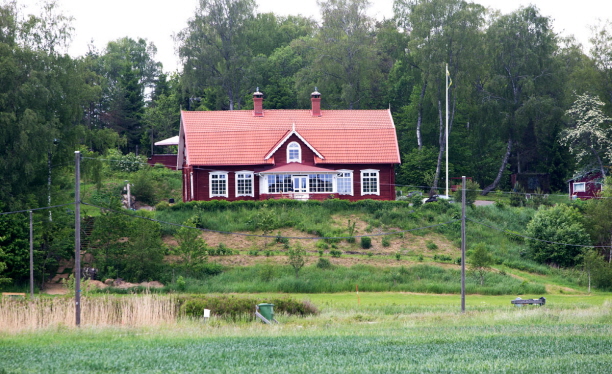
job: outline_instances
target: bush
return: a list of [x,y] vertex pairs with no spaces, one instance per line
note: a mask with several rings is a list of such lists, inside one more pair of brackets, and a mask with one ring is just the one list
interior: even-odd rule
[[289,244],[289,239],[285,237],[282,237],[280,231],[279,231],[276,236],[275,241],[278,244]]
[[275,313],[284,313],[291,315],[305,316],[318,314],[317,308],[308,301],[304,301],[300,302],[290,298],[258,299],[254,298],[227,296],[219,296],[213,297],[206,296],[202,297],[193,297],[178,299],[181,305],[180,310],[184,316],[199,318],[203,316],[203,310],[208,309],[216,316],[231,320],[237,320],[242,318],[255,319],[254,315],[255,305],[265,302],[274,304]]
[[332,257],[337,258],[341,257],[342,253],[342,251],[335,249],[333,249],[329,251],[329,252]]
[[[576,265],[579,260],[579,256],[581,252],[581,247],[575,245],[590,245],[590,238],[584,227],[581,214],[573,207],[565,205],[559,205],[551,208],[540,208],[527,226],[527,236],[531,238],[527,240],[530,255],[536,262],[554,264],[560,266],[567,267]],[[549,243],[551,242],[569,244],[569,245]]]
[[[480,192],[480,186],[478,183],[471,180],[466,180],[466,205],[471,205],[475,202],[479,192]],[[455,202],[462,202],[462,191],[463,190],[459,189],[453,193],[453,198]]]
[[149,205],[153,205],[156,200],[155,184],[152,178],[150,170],[152,168],[145,166],[137,173],[134,178],[132,183],[131,192],[135,198],[139,201]]
[[390,238],[387,236],[386,236],[382,238],[382,246],[385,247],[389,247],[390,245]]
[[435,243],[430,240],[429,239],[426,243],[426,248],[430,250],[437,250],[438,248],[438,247]]
[[331,262],[327,259],[323,258],[319,258],[318,263],[317,261],[316,267],[320,269],[331,269],[332,267],[332,266]]
[[111,170],[115,171],[126,172],[135,172],[140,170],[141,166],[146,165],[146,158],[143,156],[138,156],[133,153],[129,153],[123,156],[120,151],[113,149],[108,149],[105,156],[108,161],[108,166]]
[[220,243],[216,249],[212,248],[207,249],[209,255],[212,256],[226,256],[233,255],[234,251],[225,246],[223,243]]
[[360,245],[361,243],[361,248],[366,249],[372,248],[371,247],[371,238],[366,236],[362,237],[361,236],[361,240]]

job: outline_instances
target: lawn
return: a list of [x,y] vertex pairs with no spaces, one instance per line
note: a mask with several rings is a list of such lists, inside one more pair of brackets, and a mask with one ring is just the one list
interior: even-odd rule
[[[456,295],[428,295],[397,293],[359,293],[359,305],[355,293],[306,295],[322,309],[320,315],[304,318],[279,315],[280,325],[267,326],[257,322],[230,322],[213,318],[207,323],[197,320],[182,320],[175,323],[135,328],[123,326],[107,327],[85,326],[79,329],[61,325],[46,329],[12,334],[0,334],[0,373],[66,373],[81,372],[104,373],[116,372],[155,373],[214,372],[251,373],[255,371],[268,373],[447,372],[475,373],[496,372],[536,372],[541,373],[608,372],[612,357],[609,348],[612,343],[612,327],[611,294],[603,294],[592,296],[550,296],[545,307],[511,307],[509,296],[467,296],[467,313],[459,312],[460,298]],[[404,308],[404,312],[386,313],[385,308]]]

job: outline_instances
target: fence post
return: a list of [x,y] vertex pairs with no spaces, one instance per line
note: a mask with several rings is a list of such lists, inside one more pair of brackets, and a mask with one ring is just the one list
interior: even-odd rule
[[81,312],[80,297],[81,290],[80,289],[80,277],[81,271],[80,258],[81,242],[80,233],[81,229],[80,224],[80,158],[81,156],[80,151],[75,151],[75,267],[74,271],[75,275],[75,322],[77,327],[80,327]]
[[34,294],[34,275],[33,254],[33,214],[31,210],[29,212],[29,220],[30,228],[29,226],[30,244],[30,251],[29,255],[30,257],[30,297],[33,298]]
[[462,175],[462,196],[461,219],[461,311],[465,313],[465,263],[466,241],[466,182],[466,177]]

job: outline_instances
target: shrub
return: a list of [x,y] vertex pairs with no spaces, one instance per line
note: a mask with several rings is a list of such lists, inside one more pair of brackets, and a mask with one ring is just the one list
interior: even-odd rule
[[108,165],[110,169],[114,171],[127,172],[135,172],[140,170],[141,166],[146,164],[146,160],[144,156],[138,156],[133,153],[129,153],[123,156],[120,151],[113,149],[108,149],[105,156],[108,161]]
[[363,236],[365,237],[361,237],[361,248],[366,249],[372,248],[371,247],[371,238],[367,236]]
[[331,262],[327,259],[323,258],[319,258],[318,263],[317,261],[316,267],[320,269],[331,269],[332,267],[332,266]]
[[254,320],[255,305],[265,302],[274,304],[275,313],[284,313],[291,315],[305,316],[318,314],[317,308],[308,301],[304,301],[300,302],[290,298],[282,298],[264,299],[228,296],[205,296],[201,297],[191,297],[178,300],[181,305],[180,309],[183,315],[198,318],[202,317],[204,309],[208,309],[216,316],[231,320],[237,320],[243,318]]
[[131,192],[135,198],[139,201],[149,205],[153,205],[155,203],[156,199],[155,183],[151,175],[151,167],[145,166],[137,173],[133,179],[132,183]]
[[426,242],[426,248],[430,250],[437,250],[438,248],[437,244],[436,244],[430,240],[429,240],[427,241]]
[[317,240],[316,246],[318,249],[325,250],[329,249],[329,245],[324,241],[323,240],[319,240],[318,242]]
[[395,255],[396,260],[399,261],[401,260],[401,253],[397,252]]
[[333,249],[329,251],[329,252],[332,257],[337,258],[341,257],[342,253],[342,251],[335,249]]
[[295,273],[295,277],[298,278],[300,269],[305,265],[305,258],[306,252],[299,243],[292,248],[287,251],[288,259],[288,264],[294,269]]
[[185,279],[181,276],[179,276],[176,281],[177,289],[181,291],[184,291],[186,288],[186,283]]
[[275,241],[278,244],[289,244],[289,239],[285,237],[282,237],[280,231],[279,231],[276,236]]
[[385,247],[389,247],[390,245],[390,238],[387,236],[386,236],[382,238],[382,246]]
[[[480,189],[480,185],[478,183],[471,180],[466,180],[466,205],[471,205],[475,202],[478,195]],[[453,193],[453,198],[455,202],[462,202],[462,189],[460,188]]]
[[212,248],[207,249],[209,255],[214,256],[226,256],[233,255],[234,251],[225,246],[223,243],[220,243],[216,249]]
[[[559,205],[551,208],[540,208],[527,226],[527,236],[534,239],[528,239],[527,242],[531,257],[536,261],[542,263],[549,263],[567,267],[575,265],[581,252],[581,247],[575,245],[590,245],[590,238],[584,227],[581,214],[575,208],[565,205]],[[549,242],[564,243],[566,244],[554,244]]]
[[433,261],[447,262],[451,262],[452,260],[452,258],[450,256],[442,254],[443,255],[434,255],[433,259],[435,260]]

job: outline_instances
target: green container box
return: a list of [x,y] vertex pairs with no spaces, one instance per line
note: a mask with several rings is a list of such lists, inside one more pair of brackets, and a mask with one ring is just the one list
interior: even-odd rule
[[273,308],[274,304],[266,303],[260,303],[262,304],[258,304],[260,314],[269,321],[272,321],[274,318],[274,313]]

